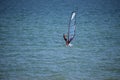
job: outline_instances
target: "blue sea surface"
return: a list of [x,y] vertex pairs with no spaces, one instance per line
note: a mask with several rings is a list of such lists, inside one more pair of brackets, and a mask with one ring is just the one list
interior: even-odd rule
[[[0,3],[0,80],[119,80],[120,78],[120,9],[119,0],[2,0]],[[71,47],[66,47],[65,42],[63,38],[63,33],[67,33],[68,29],[69,19],[72,11],[77,10],[76,23],[76,33],[75,37],[72,42],[73,46]]]

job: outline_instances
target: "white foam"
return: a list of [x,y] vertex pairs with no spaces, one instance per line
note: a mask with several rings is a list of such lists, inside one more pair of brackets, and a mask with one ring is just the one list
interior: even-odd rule
[[72,44],[67,45],[70,47],[71,47],[74,45]]

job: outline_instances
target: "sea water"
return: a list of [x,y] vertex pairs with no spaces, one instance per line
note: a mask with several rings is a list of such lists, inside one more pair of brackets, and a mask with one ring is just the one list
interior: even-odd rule
[[[119,80],[120,78],[120,5],[118,0],[60,0],[28,0],[30,1],[24,0],[4,0],[0,2],[0,80]],[[72,42],[73,46],[71,47],[66,47],[65,42],[63,38],[63,33],[67,33],[68,29],[69,19],[72,11],[77,10],[76,23],[76,32],[75,37]]]

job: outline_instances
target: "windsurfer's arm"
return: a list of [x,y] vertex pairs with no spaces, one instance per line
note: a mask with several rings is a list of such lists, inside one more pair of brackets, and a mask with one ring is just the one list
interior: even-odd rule
[[66,42],[67,40],[67,39],[64,33],[63,36],[63,37]]
[[69,41],[70,43],[73,39],[75,35],[71,38],[70,39]]
[[71,42],[73,39],[74,38],[70,38],[69,42]]

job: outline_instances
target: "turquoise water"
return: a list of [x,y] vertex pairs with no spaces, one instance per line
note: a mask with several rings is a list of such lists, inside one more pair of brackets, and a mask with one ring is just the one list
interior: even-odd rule
[[[20,0],[5,0],[0,2],[0,80],[119,80],[120,78],[120,8],[118,0],[96,0],[90,0],[92,1],[86,0],[71,0],[67,1],[63,0],[54,0],[50,1],[46,0],[29,0],[28,2],[24,0],[18,1]],[[77,13],[76,36],[72,42],[73,46],[71,47],[66,47],[63,38],[63,33],[67,33],[68,23],[70,16],[71,12],[77,8]]]

